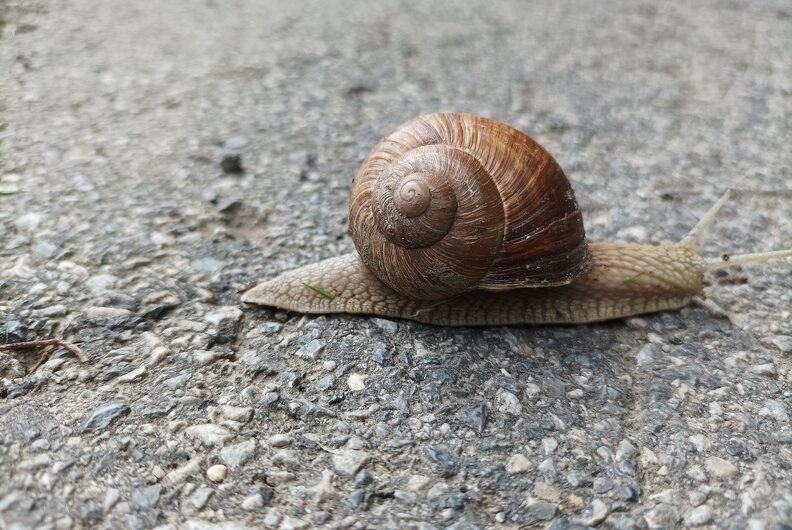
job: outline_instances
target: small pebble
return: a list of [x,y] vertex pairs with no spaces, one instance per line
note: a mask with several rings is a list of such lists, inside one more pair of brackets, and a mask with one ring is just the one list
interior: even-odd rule
[[517,453],[510,457],[506,464],[506,469],[508,473],[512,474],[516,474],[523,473],[529,470],[531,466],[529,461],[524,455]]
[[738,472],[738,468],[735,465],[728,461],[719,457],[713,456],[706,459],[705,464],[708,471],[717,478],[724,479],[728,479],[734,476]]
[[769,377],[776,377],[778,374],[775,365],[772,363],[767,363],[765,364],[758,364],[751,367],[750,370],[753,373],[757,375]]
[[700,526],[708,523],[712,520],[713,510],[709,505],[703,504],[693,509],[685,519],[685,523],[690,526]]
[[271,446],[276,447],[286,447],[290,445],[293,441],[290,435],[284,434],[275,434],[269,438],[269,442]]
[[361,391],[365,389],[365,376],[357,373],[351,373],[347,380],[347,384],[350,390],[355,391]]
[[213,482],[222,482],[226,478],[228,469],[225,465],[220,464],[216,464],[209,467],[207,471],[207,478]]
[[200,442],[208,446],[222,445],[232,438],[232,434],[227,430],[222,427],[212,424],[201,424],[188,427],[185,429],[185,433],[188,437]]
[[295,353],[295,355],[306,360],[315,360],[318,356],[321,351],[325,348],[325,342],[315,339],[300,347]]
[[263,496],[259,493],[255,493],[246,497],[243,501],[241,505],[243,509],[251,511],[256,510],[264,506],[265,502]]
[[199,487],[190,497],[189,501],[195,509],[199,510],[203,509],[214,492],[214,488],[207,487]]
[[646,344],[641,348],[636,356],[636,362],[639,367],[644,367],[653,363],[656,354],[658,353],[659,349],[657,345],[650,343],[651,344]]

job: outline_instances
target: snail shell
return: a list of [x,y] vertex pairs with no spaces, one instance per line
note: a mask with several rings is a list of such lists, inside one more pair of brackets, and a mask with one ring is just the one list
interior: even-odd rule
[[375,146],[353,180],[349,214],[350,232],[362,261],[377,277],[394,290],[416,300],[440,300],[474,289],[492,290],[566,285],[591,267],[581,214],[571,186],[559,165],[545,149],[522,132],[502,123],[473,115],[436,113],[422,116],[405,123]]

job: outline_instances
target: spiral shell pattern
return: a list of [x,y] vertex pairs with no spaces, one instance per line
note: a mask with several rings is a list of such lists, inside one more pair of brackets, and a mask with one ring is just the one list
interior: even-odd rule
[[474,289],[504,289],[568,284],[590,266],[581,215],[568,180],[548,152],[530,138],[508,125],[470,114],[437,114],[425,115],[404,124],[374,147],[352,183],[349,222],[353,240],[363,262],[389,287],[416,300],[439,300]]

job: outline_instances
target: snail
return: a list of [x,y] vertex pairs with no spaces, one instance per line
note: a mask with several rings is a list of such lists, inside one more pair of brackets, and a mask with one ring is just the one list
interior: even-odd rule
[[313,314],[341,313],[364,314],[412,320],[437,325],[580,324],[681,308],[703,292],[703,275],[713,269],[792,256],[792,250],[707,259],[697,255],[696,246],[729,196],[728,191],[679,244],[649,245],[612,242],[589,243],[585,237],[582,215],[571,186],[560,166],[542,146],[512,126],[470,114],[435,113],[414,118],[380,141],[364,161],[352,183],[349,211],[350,231],[357,253],[331,258],[284,273],[243,293],[242,302]]

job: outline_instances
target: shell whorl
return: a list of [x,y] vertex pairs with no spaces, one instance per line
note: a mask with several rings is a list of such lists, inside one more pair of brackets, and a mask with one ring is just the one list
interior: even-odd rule
[[436,114],[424,115],[404,124],[374,147],[353,181],[350,203],[350,231],[361,259],[386,285],[413,299],[430,300],[446,298],[475,288],[500,289],[568,284],[590,266],[581,215],[568,180],[548,152],[524,134],[502,123],[468,114]]

